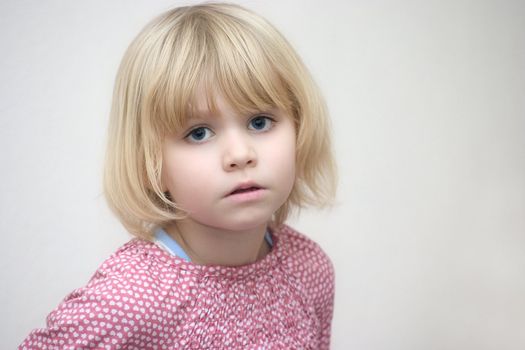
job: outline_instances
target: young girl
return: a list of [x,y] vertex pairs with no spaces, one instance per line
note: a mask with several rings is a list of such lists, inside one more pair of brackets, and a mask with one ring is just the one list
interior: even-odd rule
[[119,249],[102,264],[85,287],[72,291],[47,318],[47,328],[34,330],[19,346],[23,349],[328,349],[334,297],[334,277],[332,265],[318,245],[283,223],[291,211],[309,204],[322,206],[329,203],[335,191],[335,173],[324,101],[301,60],[280,33],[265,20],[240,6],[223,4],[207,4],[177,8],[163,14],[148,25],[131,44],[124,57],[117,76],[111,115],[105,173],[105,193],[110,207],[135,238]]

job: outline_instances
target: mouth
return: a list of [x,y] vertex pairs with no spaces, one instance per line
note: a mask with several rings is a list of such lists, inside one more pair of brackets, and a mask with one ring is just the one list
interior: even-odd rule
[[238,186],[232,191],[226,195],[230,196],[238,194],[254,192],[264,189],[263,187],[258,185],[254,183],[246,183]]

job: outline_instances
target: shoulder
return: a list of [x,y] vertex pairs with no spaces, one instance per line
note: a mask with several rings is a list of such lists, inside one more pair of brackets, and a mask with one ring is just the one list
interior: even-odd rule
[[131,303],[141,301],[163,299],[173,288],[177,288],[178,282],[188,279],[178,264],[179,261],[172,258],[169,254],[152,242],[140,239],[133,239],[120,247],[100,265],[85,287],[79,290],[92,293],[103,294],[103,298],[117,298],[127,296],[124,300]]
[[[163,255],[163,251],[157,248],[153,243],[138,239],[133,239],[119,248],[101,264],[84,287],[76,289],[63,300],[61,306],[73,303],[74,305],[93,302],[99,303],[103,306],[127,309],[134,304],[141,305],[150,305],[145,301],[153,301],[172,288],[171,284],[176,280],[177,269],[173,269]],[[145,312],[143,308],[136,308],[137,312]]]
[[129,277],[133,275],[142,274],[146,273],[151,274],[152,272],[163,273],[169,272],[171,264],[169,257],[166,252],[156,246],[154,243],[140,239],[133,239],[119,248],[101,264],[96,273],[106,274],[113,276]]
[[314,269],[318,272],[333,273],[333,266],[329,257],[318,244],[308,237],[287,225],[281,225],[275,232],[280,248],[282,254],[289,265],[305,264],[310,268]]
[[[182,279],[180,269],[169,259],[169,255],[155,245],[154,243],[138,239],[133,239],[118,249],[102,263],[92,276],[86,285],[75,290],[66,297],[54,312],[49,315],[48,322],[59,321],[70,321],[59,319],[70,317],[69,311],[80,314],[89,310],[89,315],[92,316],[93,311],[105,310],[103,317],[107,317],[108,312],[113,315],[112,322],[125,323],[141,320],[157,310],[160,306],[161,302],[167,298]],[[66,313],[62,311],[70,310]]]
[[[120,348],[133,345],[137,348],[143,348],[159,339],[151,333],[146,339],[136,338],[138,329],[150,331],[163,325],[165,315],[161,310],[164,301],[172,294],[170,292],[179,279],[180,271],[163,251],[150,242],[134,239],[121,247],[101,264],[86,285],[73,291],[48,315],[46,328],[34,330],[24,341],[20,348],[58,348],[58,344],[63,344],[63,348],[100,348],[111,345],[111,348]],[[181,300],[171,297],[174,304]]]
[[310,289],[317,290],[321,287],[328,289],[333,289],[334,281],[334,267],[329,257],[318,244],[303,234],[286,225],[283,225],[274,231],[279,244],[280,254],[283,264],[288,271],[307,285]]

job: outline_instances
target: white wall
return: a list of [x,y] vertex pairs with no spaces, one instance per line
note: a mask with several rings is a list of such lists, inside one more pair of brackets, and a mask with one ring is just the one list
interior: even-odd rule
[[[525,76],[525,2],[445,0],[411,1],[255,1],[237,1],[270,18],[296,46],[325,92],[332,113],[341,179],[338,206],[330,212],[305,211],[293,224],[319,242],[332,258],[337,271],[337,291],[333,335],[333,349],[525,349]],[[10,1],[0,2],[0,219],[3,242],[0,246],[1,296],[0,349],[14,348],[32,328],[43,326],[46,315],[69,291],[84,284],[101,261],[129,237],[109,213],[102,199],[100,181],[106,123],[115,73],[125,47],[147,21],[160,12],[181,2],[164,0],[112,1]]]

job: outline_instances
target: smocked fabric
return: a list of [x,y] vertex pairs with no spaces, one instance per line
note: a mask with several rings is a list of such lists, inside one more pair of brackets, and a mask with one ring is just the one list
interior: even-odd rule
[[270,253],[258,262],[238,267],[211,266],[197,265],[168,253],[152,242],[134,239],[120,248],[101,265],[86,286],[73,291],[48,315],[46,328],[34,329],[18,349],[254,349],[329,349],[334,292],[334,271],[330,261],[317,244],[285,225],[272,232],[273,247]]

